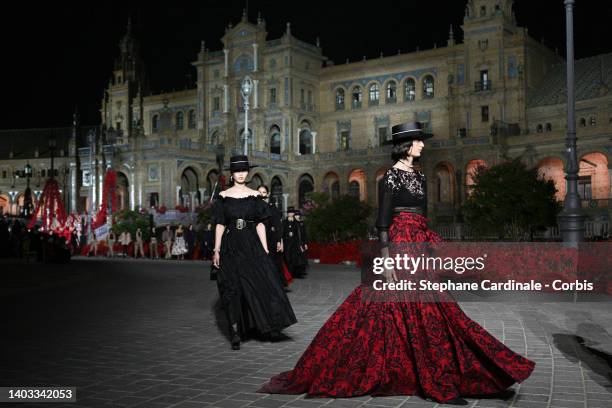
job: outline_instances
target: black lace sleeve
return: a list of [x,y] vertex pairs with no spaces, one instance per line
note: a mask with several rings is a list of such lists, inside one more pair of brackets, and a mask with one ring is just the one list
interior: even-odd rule
[[424,193],[423,206],[423,215],[426,219],[427,218],[428,208],[428,196],[427,185],[427,181],[425,176],[423,176],[423,189]]
[[389,240],[388,230],[391,225],[392,219],[392,191],[389,187],[388,178],[388,174],[385,174],[384,178],[380,181],[378,186],[379,200],[378,216],[376,222],[376,226],[378,231],[378,235],[381,248],[388,248]]
[[223,204],[223,199],[220,195],[214,202],[213,205],[212,216],[213,214],[212,220],[214,224],[218,224],[225,225],[226,221],[225,220]]
[[378,210],[378,214],[376,222],[376,226],[379,231],[384,230],[388,230],[391,224],[392,218],[392,191],[388,184],[388,175],[385,175],[382,180],[378,183],[379,205]]

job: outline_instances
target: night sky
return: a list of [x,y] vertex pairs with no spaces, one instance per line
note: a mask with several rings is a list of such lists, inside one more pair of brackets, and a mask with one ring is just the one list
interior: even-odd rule
[[[217,50],[222,48],[220,40],[229,21],[236,25],[240,20],[246,1],[225,0],[221,1],[180,1],[180,6],[150,2],[140,4],[123,2],[82,2],[72,5],[61,5],[54,2],[38,5],[23,1],[3,6],[2,43],[3,47],[3,80],[2,94],[6,108],[0,123],[1,129],[70,126],[73,109],[78,106],[82,124],[91,125],[99,123],[99,104],[118,53],[118,43],[125,32],[128,16],[132,18],[134,35],[140,40],[142,57],[154,92],[184,89],[189,72],[195,80],[195,71],[190,63],[196,59],[201,40],[205,40],[208,49]],[[403,52],[432,48],[435,43],[445,46],[450,23],[455,26],[455,37],[461,39],[461,26],[466,0],[440,1],[384,1],[368,2],[369,6],[355,6],[358,2],[271,1],[251,0],[248,6],[250,21],[255,22],[259,10],[266,21],[269,39],[279,38],[285,30],[286,22],[291,22],[292,34],[300,39],[314,44],[319,35],[324,54],[338,65],[348,58],[352,61],[378,57],[381,51],[386,55],[395,55],[399,49]],[[562,0],[517,0],[514,5],[519,26],[527,27],[532,36],[565,54],[565,11]],[[612,51],[612,5],[598,6],[596,1],[576,0],[575,16],[576,58]]]

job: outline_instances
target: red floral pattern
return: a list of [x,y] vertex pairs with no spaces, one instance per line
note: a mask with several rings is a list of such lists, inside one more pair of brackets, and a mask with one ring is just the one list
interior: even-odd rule
[[[464,314],[458,305],[448,297],[442,302],[389,302],[371,301],[367,293],[370,286],[363,284],[355,289],[322,327],[293,369],[275,376],[257,392],[266,393],[293,394],[307,393],[311,397],[354,397],[364,395],[419,395],[443,402],[462,396],[473,396],[494,394],[526,379],[534,369],[535,363],[515,353]],[[441,242],[441,237],[427,229],[425,218],[416,214],[402,213],[394,218],[390,234],[391,242]]]

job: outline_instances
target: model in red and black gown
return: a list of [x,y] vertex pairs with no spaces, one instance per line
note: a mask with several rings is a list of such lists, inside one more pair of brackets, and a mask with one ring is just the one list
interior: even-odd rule
[[[498,394],[517,382],[523,382],[531,373],[536,363],[515,353],[467,316],[449,294],[439,297],[445,301],[368,301],[370,285],[362,282],[325,323],[292,370],[276,375],[258,391],[263,393],[296,394],[306,393],[309,397],[340,397],[406,395],[417,395],[439,402],[462,405],[468,404],[462,397]],[[425,175],[411,167],[413,158],[418,157],[428,135],[421,132],[402,132],[402,129],[418,128],[414,123],[394,126],[393,140],[395,164],[385,174],[379,186],[380,201],[377,225],[382,248],[381,255],[388,256],[388,243],[417,242],[440,242],[441,238],[427,227],[426,210],[426,190]],[[394,271],[387,271],[384,276],[391,281]],[[407,291],[403,296],[420,296],[416,292]]]

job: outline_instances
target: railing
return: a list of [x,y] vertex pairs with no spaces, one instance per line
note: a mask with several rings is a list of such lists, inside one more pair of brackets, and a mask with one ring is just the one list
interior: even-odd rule
[[476,92],[485,91],[490,91],[492,88],[492,84],[491,80],[481,80],[483,81],[479,81],[475,82],[475,90]]
[[172,225],[176,225],[181,224],[185,225],[194,224],[197,220],[197,213],[193,212],[187,212],[183,213],[179,211],[175,210],[167,210],[164,214],[160,214],[153,210],[150,213],[152,214],[155,225],[160,226],[171,224]]
[[581,207],[585,209],[589,209],[589,208],[593,209],[602,208],[612,208],[612,198],[607,198],[605,199],[582,199],[581,202]]

